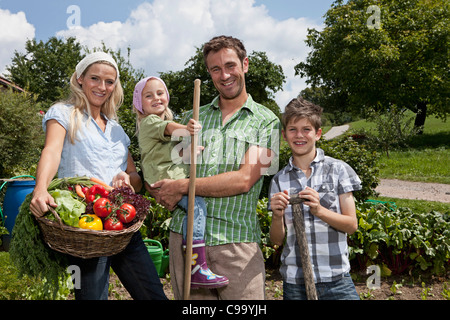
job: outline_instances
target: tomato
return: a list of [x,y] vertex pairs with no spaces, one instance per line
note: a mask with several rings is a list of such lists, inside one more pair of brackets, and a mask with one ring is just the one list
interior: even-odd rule
[[112,211],[112,206],[108,198],[100,198],[94,203],[93,208],[94,212],[98,217],[103,218],[104,218],[110,215]]
[[121,222],[115,218],[107,218],[104,224],[104,229],[107,230],[113,230],[118,231],[123,229],[123,225],[122,222]]
[[79,221],[79,227],[85,229],[98,230],[102,230],[103,228],[103,224],[100,218],[97,216],[93,214],[89,214],[85,215],[82,215]]
[[135,218],[136,214],[136,210],[134,206],[130,204],[126,203],[123,203],[117,211],[117,215],[119,219],[122,223],[128,223],[132,221]]

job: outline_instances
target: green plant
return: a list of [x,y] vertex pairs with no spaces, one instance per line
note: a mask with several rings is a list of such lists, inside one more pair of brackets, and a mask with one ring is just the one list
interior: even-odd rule
[[67,285],[67,279],[60,278],[59,289],[55,295],[53,295],[52,289],[47,286],[45,279],[35,278],[26,276],[20,276],[17,268],[11,263],[9,253],[5,252],[0,252],[0,270],[3,270],[0,274],[0,300],[44,300],[48,299],[65,300],[69,294],[70,290]]
[[362,300],[366,300],[366,299],[368,300],[374,298],[373,291],[374,293],[374,289],[369,289],[367,293],[361,292],[359,295],[360,299]]
[[376,149],[381,148],[386,154],[387,158],[389,158],[389,151],[392,147],[400,145],[405,145],[406,141],[417,134],[419,130],[424,128],[417,128],[412,125],[413,118],[406,115],[405,109],[401,110],[397,108],[393,107],[387,113],[377,112],[373,110],[368,113],[370,119],[376,124],[376,130],[368,130],[364,128],[356,131],[355,133],[365,137],[366,143],[372,146],[371,149]]
[[431,294],[432,288],[430,287],[426,287],[426,285],[423,281],[422,283],[422,289],[423,287],[421,294],[421,299],[423,300],[427,300],[429,296],[433,296],[432,292]]
[[357,203],[358,230],[349,237],[350,257],[355,268],[364,270],[367,265],[374,264],[383,265],[394,274],[401,274],[410,269],[429,270],[435,274],[440,274],[446,271],[450,257],[450,215],[433,211],[426,213],[413,212],[407,208],[393,208],[383,204],[375,205],[367,203]]
[[441,294],[446,300],[450,300],[450,290],[448,286],[449,282],[445,282],[443,285],[443,290]]
[[154,198],[149,197],[147,193],[146,197],[151,201],[151,206],[149,210],[149,214],[146,219],[143,226],[141,228],[141,232],[143,236],[158,241],[162,244],[164,248],[168,248],[169,242],[169,235],[170,233],[169,226],[171,218],[171,212],[156,202]]
[[[0,177],[9,177],[15,175],[14,170],[18,167],[26,168],[31,167],[38,162],[40,151],[43,146],[44,140],[44,136],[42,130],[42,117],[40,113],[39,105],[36,103],[35,98],[25,93],[16,93],[11,90],[1,91],[0,98],[0,173]],[[17,147],[19,146],[27,146],[25,147]]]
[[392,286],[390,287],[390,291],[391,291],[393,295],[402,294],[402,291],[398,290],[404,285],[402,284],[397,284],[395,280],[394,279]]

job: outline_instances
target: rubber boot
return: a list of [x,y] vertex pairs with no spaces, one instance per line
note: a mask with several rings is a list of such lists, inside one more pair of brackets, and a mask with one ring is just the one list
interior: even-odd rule
[[191,289],[205,288],[210,289],[219,288],[228,285],[229,281],[227,277],[214,274],[207,266],[205,250],[205,242],[202,240],[193,240],[192,251]]

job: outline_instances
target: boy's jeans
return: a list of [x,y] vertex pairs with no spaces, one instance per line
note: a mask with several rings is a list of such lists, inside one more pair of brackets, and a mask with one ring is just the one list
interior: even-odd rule
[[[359,296],[356,291],[356,289],[352,280],[350,274],[346,273],[343,278],[332,282],[316,283],[316,288],[318,300],[359,300]],[[304,284],[292,284],[283,282],[283,294],[284,300],[307,300],[306,290]]]
[[[197,196],[195,197],[194,212],[193,239],[194,240],[204,240],[205,233],[206,219],[207,214],[206,205],[203,198]],[[183,239],[186,240],[187,228],[187,223],[188,201],[188,196],[183,196],[183,197],[178,204],[186,213],[183,222]]]

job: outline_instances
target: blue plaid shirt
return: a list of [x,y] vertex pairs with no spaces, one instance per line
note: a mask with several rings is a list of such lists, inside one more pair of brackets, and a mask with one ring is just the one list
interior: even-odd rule
[[[270,198],[276,193],[286,190],[291,194],[298,193],[308,186],[319,192],[321,205],[334,212],[341,213],[339,201],[339,195],[344,193],[361,190],[361,182],[354,170],[344,162],[324,155],[323,150],[317,149],[316,157],[310,165],[312,172],[309,178],[298,168],[294,166],[291,158],[288,165],[275,175],[271,182],[270,188],[269,203],[270,209]],[[347,234],[333,228],[325,222],[310,213],[309,206],[301,204],[303,208],[306,236],[308,242],[315,282],[331,282],[339,279],[351,269],[348,257]],[[281,264],[280,272],[286,282],[294,284],[304,283],[299,251],[293,221],[291,204],[286,208],[284,218],[287,232],[287,236],[281,258]]]

